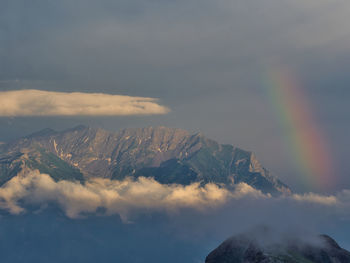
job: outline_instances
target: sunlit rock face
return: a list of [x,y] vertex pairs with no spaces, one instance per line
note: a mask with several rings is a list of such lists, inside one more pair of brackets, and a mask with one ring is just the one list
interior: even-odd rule
[[350,262],[350,252],[343,249],[331,238],[326,235],[302,237],[282,236],[271,235],[270,229],[256,233],[252,233],[235,236],[225,241],[217,248],[210,253],[206,258],[205,263],[346,263]]
[[161,183],[174,183],[186,185],[196,182],[206,183],[213,182],[228,187],[238,183],[244,182],[265,193],[278,194],[291,192],[289,188],[276,178],[272,176],[258,161],[252,153],[230,145],[223,145],[205,137],[201,134],[190,134],[185,130],[162,127],[134,128],[122,130],[118,132],[112,132],[101,129],[79,126],[59,133],[50,129],[46,129],[7,144],[2,144],[0,148],[0,183],[4,183],[14,176],[25,167],[38,170],[43,173],[47,173],[57,180],[65,179],[83,181],[92,177],[100,177],[114,179],[123,179],[127,177],[153,177]]

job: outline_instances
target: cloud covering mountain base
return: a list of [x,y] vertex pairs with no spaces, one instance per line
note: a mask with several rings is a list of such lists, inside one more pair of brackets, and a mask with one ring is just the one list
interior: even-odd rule
[[251,212],[271,209],[277,212],[281,207],[286,207],[302,210],[310,207],[317,210],[340,214],[344,217],[349,217],[350,199],[350,190],[345,190],[335,195],[326,196],[313,193],[303,194],[295,194],[277,197],[265,194],[244,183],[237,184],[233,191],[211,183],[201,186],[198,182],[187,186],[176,184],[161,184],[152,178],[141,177],[137,179],[128,178],[123,181],[97,178],[90,179],[84,183],[63,180],[56,182],[49,175],[34,171],[26,171],[13,178],[0,188],[0,208],[14,214],[24,214],[26,205],[35,205],[41,207],[51,203],[56,204],[71,218],[77,218],[89,213],[95,213],[103,208],[105,215],[119,214],[125,221],[131,215],[142,211],[155,212],[178,213],[182,209],[189,209],[202,214],[210,214],[226,207],[241,208],[243,203],[246,210],[239,213],[248,213],[251,205]]

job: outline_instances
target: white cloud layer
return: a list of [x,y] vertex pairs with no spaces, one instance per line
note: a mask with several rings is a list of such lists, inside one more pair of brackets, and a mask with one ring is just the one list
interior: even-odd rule
[[[44,205],[51,202],[56,203],[63,209],[68,216],[73,218],[78,217],[82,213],[93,213],[100,207],[106,208],[106,214],[119,214],[125,218],[128,213],[136,209],[147,209],[169,211],[173,211],[179,208],[193,208],[201,210],[206,207],[215,206],[223,203],[232,195],[228,190],[222,189],[213,184],[208,184],[201,188],[198,183],[187,186],[175,185],[164,185],[157,182],[153,179],[141,178],[135,181],[128,179],[121,181],[105,179],[93,179],[85,183],[84,185],[77,182],[63,181],[55,182],[49,175],[41,174],[36,170],[27,174],[22,174],[13,178],[2,187],[0,189],[0,208],[8,210],[11,214],[20,214],[26,210],[19,204]],[[254,192],[254,190],[248,186],[241,186],[242,191],[236,194],[236,197]]]
[[169,112],[168,108],[157,103],[157,99],[142,97],[136,97],[98,93],[93,93],[71,92],[73,93],[45,91],[32,89],[26,90],[6,91],[0,92],[0,116],[110,116],[141,115],[164,114]]
[[[324,196],[311,193],[303,195],[295,195],[276,197],[266,195],[244,183],[238,184],[233,192],[210,183],[203,186],[197,183],[186,186],[161,184],[151,178],[126,179],[122,181],[105,179],[92,179],[83,184],[78,182],[64,181],[55,182],[49,175],[41,174],[37,171],[31,171],[17,175],[0,188],[0,209],[6,210],[12,214],[24,214],[26,205],[34,205],[42,208],[51,203],[58,204],[68,217],[77,218],[87,213],[94,213],[103,207],[106,215],[119,214],[123,220],[127,221],[129,216],[135,212],[150,211],[158,211],[172,213],[182,209],[189,209],[201,212],[209,212],[217,208],[223,208],[236,202],[247,204],[252,201],[255,205],[259,203],[263,204],[265,202],[294,205],[312,205],[321,209],[338,207],[342,211],[350,207],[350,191],[343,191],[335,196]],[[248,204],[244,209],[248,209]]]
[[19,175],[13,178],[2,187],[0,189],[0,208],[7,210],[13,214],[19,214],[25,211],[21,204],[42,205],[49,203],[56,203],[64,210],[68,217],[74,218],[78,217],[83,213],[94,213],[98,208],[103,207],[106,209],[106,214],[119,214],[125,219],[130,212],[143,209],[150,210],[172,212],[182,208],[189,208],[202,211],[205,209],[212,208],[222,205],[231,199],[239,199],[244,197],[263,198],[267,197],[257,190],[244,183],[237,185],[236,189],[233,193],[226,189],[220,188],[216,185],[210,183],[202,186],[198,183],[185,186],[175,184],[171,185],[161,184],[151,178],[146,178],[142,177],[136,180],[126,179],[122,181],[96,178],[89,181],[83,184],[77,182],[63,181],[55,182],[49,175],[41,174],[37,171],[31,171],[31,172]]

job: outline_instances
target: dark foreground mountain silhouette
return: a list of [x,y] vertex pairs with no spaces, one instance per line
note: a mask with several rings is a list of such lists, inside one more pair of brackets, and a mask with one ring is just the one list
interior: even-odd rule
[[123,179],[128,176],[135,177],[153,177],[161,183],[175,183],[185,185],[195,182],[207,183],[212,182],[229,187],[242,181],[265,193],[277,194],[290,192],[289,188],[279,180],[271,175],[258,161],[252,153],[233,146],[220,144],[213,140],[208,139],[201,134],[190,134],[185,130],[162,127],[135,128],[125,129],[115,133],[101,129],[79,126],[74,128],[59,132],[50,129],[46,129],[9,143],[0,145],[0,185],[17,175],[22,169],[36,169],[51,176],[56,180],[78,180],[82,182],[90,177],[100,177],[114,179]]
[[314,236],[310,236],[306,238],[294,237],[278,237],[273,235],[271,230],[263,229],[265,230],[252,233],[235,236],[225,241],[217,248],[210,253],[206,258],[205,263],[350,263],[350,252],[343,249],[330,237],[326,235]]

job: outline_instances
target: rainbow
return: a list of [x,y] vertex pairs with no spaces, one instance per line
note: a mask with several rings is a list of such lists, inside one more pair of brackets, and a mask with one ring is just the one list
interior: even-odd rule
[[320,190],[328,189],[333,186],[334,180],[332,177],[332,163],[325,139],[313,116],[310,105],[305,95],[302,88],[294,76],[289,70],[283,69],[269,71],[266,83],[267,93],[274,108],[277,113],[278,120],[288,135],[288,143],[287,148],[290,152],[292,157],[297,165],[301,175],[301,179],[306,186],[313,186]]

